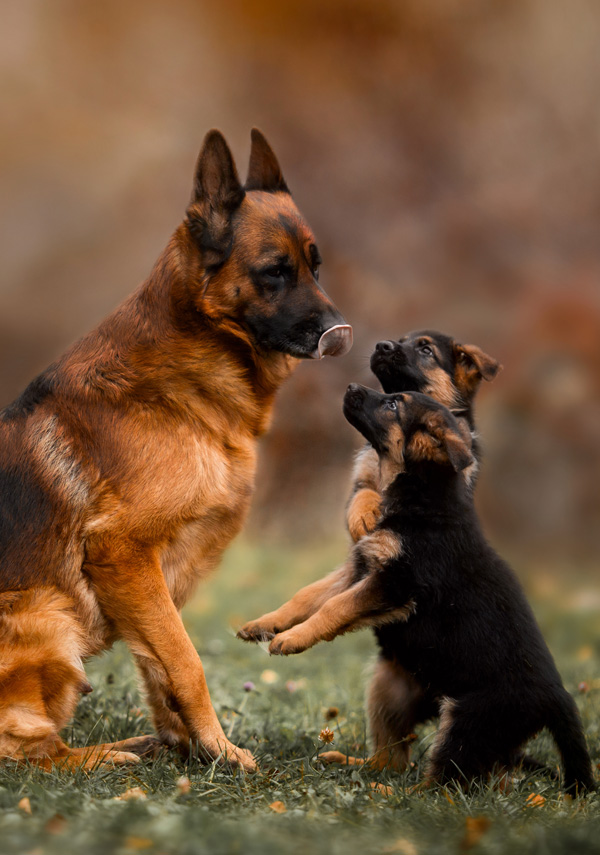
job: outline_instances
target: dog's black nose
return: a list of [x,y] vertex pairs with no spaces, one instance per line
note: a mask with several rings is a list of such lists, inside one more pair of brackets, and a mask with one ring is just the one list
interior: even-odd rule
[[395,347],[395,343],[386,339],[385,341],[381,341],[377,343],[375,349],[377,353],[384,354],[388,354],[392,352]]

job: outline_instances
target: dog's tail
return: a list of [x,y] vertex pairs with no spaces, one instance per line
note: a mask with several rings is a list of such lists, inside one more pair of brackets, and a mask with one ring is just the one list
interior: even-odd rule
[[551,720],[548,724],[548,728],[554,738],[562,758],[564,782],[564,788],[568,793],[575,794],[594,790],[595,788],[590,757],[587,748],[581,720],[573,698],[563,689],[556,697]]

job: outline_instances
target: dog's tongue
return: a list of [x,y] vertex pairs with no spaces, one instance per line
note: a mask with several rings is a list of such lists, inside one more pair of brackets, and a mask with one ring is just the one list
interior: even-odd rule
[[347,324],[332,326],[321,335],[318,345],[317,350],[313,352],[312,357],[319,360],[325,356],[341,356],[346,354],[350,351],[353,341],[353,334],[352,327]]

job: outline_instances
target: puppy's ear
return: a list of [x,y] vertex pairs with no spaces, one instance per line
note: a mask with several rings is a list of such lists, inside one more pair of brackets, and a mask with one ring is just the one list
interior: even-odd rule
[[245,184],[245,190],[260,190],[270,192],[279,192],[291,193],[284,179],[277,159],[265,137],[257,128],[253,128],[251,134],[252,144],[247,178]]
[[204,266],[208,268],[220,266],[230,254],[233,238],[231,223],[232,215],[242,202],[245,192],[240,182],[231,152],[222,134],[217,130],[211,130],[206,136],[197,161],[192,196],[186,220],[190,233],[203,254]]
[[456,364],[468,372],[477,375],[479,380],[481,377],[487,381],[493,380],[502,368],[502,365],[492,357],[487,354],[480,348],[474,345],[465,345],[454,343],[454,351]]
[[444,436],[444,444],[450,463],[456,472],[459,472],[466,468],[474,462],[474,458],[471,450],[465,439],[453,431],[447,430]]

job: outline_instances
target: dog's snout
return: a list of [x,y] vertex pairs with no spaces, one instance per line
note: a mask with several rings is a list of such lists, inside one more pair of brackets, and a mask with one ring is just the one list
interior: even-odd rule
[[395,347],[395,343],[389,340],[385,340],[377,343],[375,349],[377,353],[382,354],[388,354],[392,352]]

